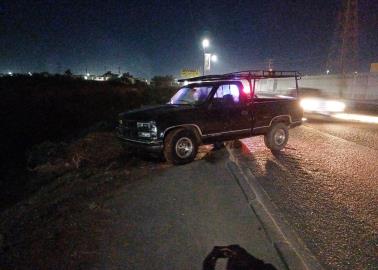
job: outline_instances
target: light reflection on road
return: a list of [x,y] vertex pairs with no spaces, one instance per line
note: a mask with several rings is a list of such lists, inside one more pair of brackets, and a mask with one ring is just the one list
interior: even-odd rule
[[355,121],[360,122],[374,124],[378,124],[378,116],[365,115],[361,114],[357,114],[341,113],[335,113],[337,114],[333,114],[332,117],[343,120],[351,121]]

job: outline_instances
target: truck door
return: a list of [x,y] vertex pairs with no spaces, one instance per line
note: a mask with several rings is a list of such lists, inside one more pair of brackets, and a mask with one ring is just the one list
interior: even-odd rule
[[232,83],[233,82],[225,84],[220,85],[214,95],[214,98],[221,98],[222,100],[224,111],[223,113],[225,126],[224,136],[229,137],[232,139],[236,137],[241,137],[250,136],[252,129],[252,115],[251,108],[242,92],[242,84],[236,82]]
[[227,115],[228,115],[224,108],[223,99],[217,97],[217,98],[214,97],[211,102],[210,106],[207,108],[206,113],[203,114],[204,118],[202,119],[204,128],[204,134],[208,136],[206,137],[212,138],[221,136],[226,130],[227,128],[227,124],[225,120],[226,118],[227,120]]

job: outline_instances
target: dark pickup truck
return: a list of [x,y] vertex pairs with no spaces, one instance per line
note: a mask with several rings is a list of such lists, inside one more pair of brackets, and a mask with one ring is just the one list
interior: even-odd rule
[[288,130],[302,123],[303,111],[297,99],[293,93],[297,93],[299,73],[294,71],[243,71],[221,75],[212,75],[180,80],[184,85],[171,99],[169,103],[159,106],[128,111],[120,114],[117,130],[118,137],[125,143],[133,147],[142,148],[146,150],[163,153],[167,161],[176,164],[182,164],[190,162],[195,158],[199,144],[212,144],[264,134],[266,146],[273,151],[280,151],[287,143],[289,134]]

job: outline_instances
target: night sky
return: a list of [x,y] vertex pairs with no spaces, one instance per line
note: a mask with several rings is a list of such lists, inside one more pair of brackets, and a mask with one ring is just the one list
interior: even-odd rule
[[[209,50],[217,54],[219,61],[212,66],[212,74],[245,69],[265,68],[267,58],[274,58],[274,67],[278,69],[296,69],[306,73],[316,74],[324,71],[326,59],[333,39],[337,13],[341,6],[341,1],[335,0],[287,1],[279,0],[241,1],[200,1],[192,0],[170,1],[96,1],[37,1],[4,1],[0,1],[0,73],[11,72],[47,71],[54,73],[60,73],[69,68],[75,73],[84,74],[87,67],[89,73],[104,73],[105,69],[117,72],[119,65],[122,72],[128,71],[137,76],[148,78],[154,75],[172,74],[178,76],[181,68],[198,68],[202,65],[201,46],[201,38],[208,37],[212,43]],[[370,62],[378,62],[378,0],[359,0],[360,29],[359,38],[360,71],[368,71]]]

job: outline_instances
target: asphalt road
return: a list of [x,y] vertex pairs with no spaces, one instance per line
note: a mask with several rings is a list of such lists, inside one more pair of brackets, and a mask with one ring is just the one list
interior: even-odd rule
[[327,269],[378,269],[378,170],[378,125],[373,125],[350,123],[311,122],[291,130],[289,142],[287,146],[281,154],[274,156],[265,146],[261,137],[243,140],[247,146],[245,149],[248,166],[253,174],[288,221],[309,248]]
[[358,144],[377,150],[378,150],[378,124],[369,124],[348,122],[326,121],[311,121],[304,124],[307,126],[316,129],[320,131],[346,140]]
[[117,213],[117,217],[113,223],[104,230],[103,237],[107,241],[101,241],[99,245],[99,260],[97,267],[101,269],[201,269],[203,260],[213,247],[234,244],[239,244],[256,257],[272,264],[279,269],[285,269],[283,262],[264,231],[258,219],[248,205],[241,189],[227,165],[229,161],[227,151],[223,149],[214,153],[209,157],[183,166],[175,166],[158,175],[151,175],[136,183],[119,190],[118,194],[105,202],[103,207]]

